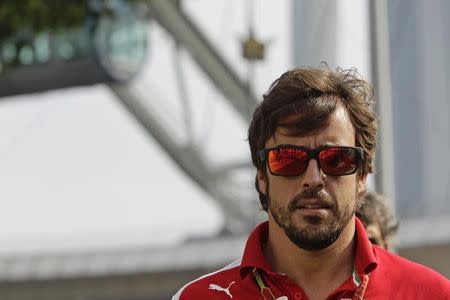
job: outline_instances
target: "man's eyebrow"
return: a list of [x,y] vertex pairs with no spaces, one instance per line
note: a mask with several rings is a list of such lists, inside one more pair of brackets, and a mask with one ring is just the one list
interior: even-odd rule
[[326,143],[321,143],[319,146],[319,147],[324,146],[345,146],[344,144],[336,142],[324,142]]

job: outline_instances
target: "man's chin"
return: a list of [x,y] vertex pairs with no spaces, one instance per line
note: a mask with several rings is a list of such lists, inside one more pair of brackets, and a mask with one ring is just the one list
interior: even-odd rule
[[320,225],[311,224],[307,225],[304,225],[300,227],[295,226],[285,229],[285,233],[292,242],[302,249],[310,251],[316,251],[321,250],[326,248],[332,244],[337,240],[340,235],[342,231],[338,230],[334,231],[330,231],[330,227],[326,225]]

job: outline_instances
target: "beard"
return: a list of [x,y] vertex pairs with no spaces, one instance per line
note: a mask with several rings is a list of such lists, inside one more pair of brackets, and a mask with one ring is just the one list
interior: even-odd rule
[[[289,203],[287,207],[283,207],[277,202],[268,197],[268,208],[275,221],[283,230],[288,238],[296,245],[302,249],[311,251],[325,249],[337,240],[345,227],[349,222],[356,211],[357,207],[356,195],[359,195],[356,186],[352,201],[346,201],[347,205],[340,207],[337,200],[330,196],[326,191],[321,188],[315,189],[309,189],[294,197]],[[328,210],[332,213],[325,215],[314,215],[300,216],[301,220],[294,220],[294,213],[300,207],[303,200],[314,198],[326,204]],[[266,195],[269,195],[269,187],[267,186]]]

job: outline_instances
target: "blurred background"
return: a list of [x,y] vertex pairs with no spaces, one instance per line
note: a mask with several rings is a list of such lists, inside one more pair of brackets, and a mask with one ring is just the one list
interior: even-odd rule
[[183,0],[0,0],[0,299],[26,300],[31,299],[115,300],[168,299],[182,286],[200,275],[225,265],[240,256],[249,231],[265,217],[253,186],[254,171],[251,165],[246,133],[252,110],[272,82],[286,70],[300,65],[317,66],[324,60],[330,67],[355,68],[376,88],[380,127],[375,175],[369,178],[369,188],[388,196],[400,221],[397,250],[400,255],[429,266],[450,278],[450,88],[450,59],[446,53],[450,46],[450,2],[442,0],[341,0],[337,1],[315,0]]

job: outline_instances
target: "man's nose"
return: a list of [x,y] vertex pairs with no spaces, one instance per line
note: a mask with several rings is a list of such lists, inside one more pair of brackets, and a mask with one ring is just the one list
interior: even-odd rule
[[302,177],[303,182],[302,184],[304,188],[319,188],[324,186],[325,175],[326,176],[320,168],[318,163],[315,159],[311,159],[308,164],[307,168],[304,173]]

